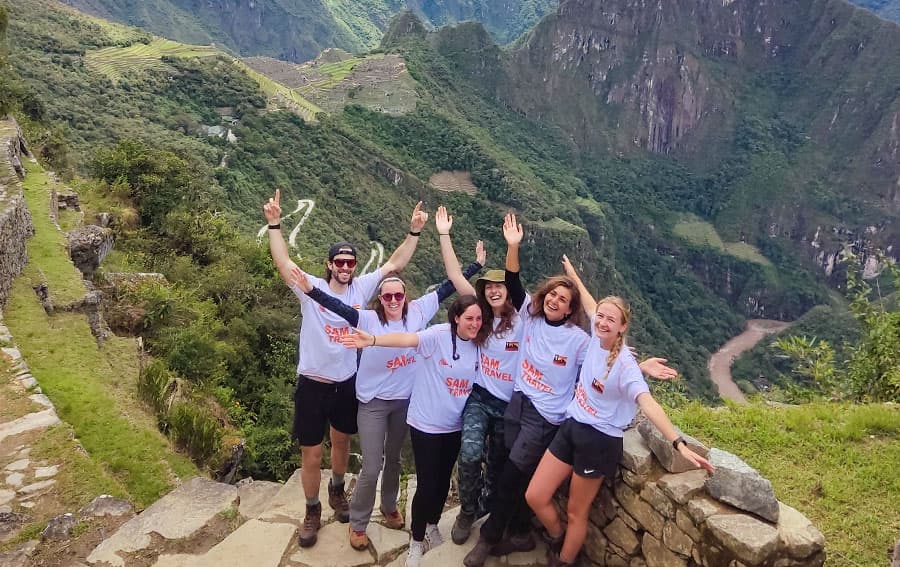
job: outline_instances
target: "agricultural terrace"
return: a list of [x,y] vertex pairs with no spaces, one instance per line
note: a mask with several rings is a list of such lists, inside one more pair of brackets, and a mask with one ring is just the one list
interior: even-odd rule
[[137,43],[127,47],[111,47],[89,52],[85,56],[85,61],[89,69],[106,75],[113,80],[117,80],[123,77],[125,73],[134,71],[138,72],[153,68],[164,69],[163,57],[208,57],[222,53],[212,46],[201,46],[185,44],[161,38],[157,38],[148,43]]

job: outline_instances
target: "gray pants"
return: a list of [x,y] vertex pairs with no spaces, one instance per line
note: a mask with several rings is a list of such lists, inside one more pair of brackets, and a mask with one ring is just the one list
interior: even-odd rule
[[362,467],[354,489],[350,506],[350,524],[353,530],[365,531],[373,512],[378,476],[382,473],[381,507],[384,512],[390,513],[396,511],[399,492],[401,465],[400,457],[402,445],[408,432],[406,421],[409,400],[384,400],[376,398],[367,403],[359,403],[357,420],[362,456]]

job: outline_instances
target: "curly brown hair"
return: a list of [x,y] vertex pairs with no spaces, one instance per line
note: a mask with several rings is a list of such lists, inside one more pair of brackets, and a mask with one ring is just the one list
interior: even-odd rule
[[533,296],[529,312],[532,317],[536,317],[543,316],[543,308],[546,297],[551,291],[559,287],[567,288],[571,293],[571,300],[569,305],[571,312],[566,318],[566,324],[572,324],[581,327],[585,327],[585,317],[583,311],[580,293],[577,285],[573,279],[565,275],[560,275],[547,278],[541,285],[538,291]]

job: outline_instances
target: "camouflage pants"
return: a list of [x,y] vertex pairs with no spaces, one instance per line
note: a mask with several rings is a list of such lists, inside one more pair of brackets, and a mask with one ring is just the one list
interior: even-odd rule
[[473,389],[464,408],[463,419],[462,440],[458,463],[458,487],[462,513],[471,515],[480,516],[486,513],[494,496],[496,484],[508,455],[504,439],[504,423],[503,418],[507,403],[491,394],[485,389],[476,385]]

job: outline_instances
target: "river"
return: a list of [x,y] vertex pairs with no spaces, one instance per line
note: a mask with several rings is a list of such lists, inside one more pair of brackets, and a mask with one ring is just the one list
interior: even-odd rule
[[747,403],[746,397],[734,382],[731,373],[731,367],[734,360],[744,352],[750,349],[766,336],[783,330],[791,324],[777,320],[754,319],[748,320],[744,331],[727,342],[710,358],[708,366],[711,377],[717,387],[721,397],[743,404]]

